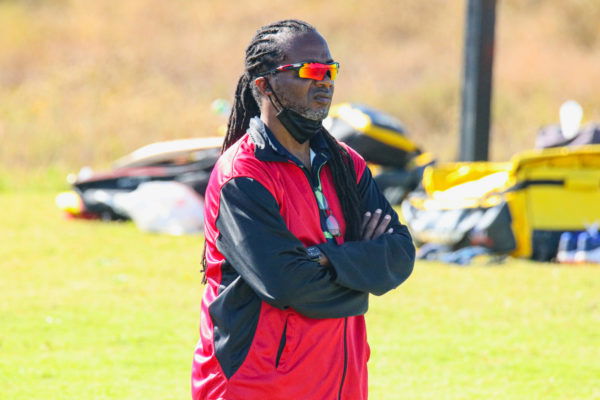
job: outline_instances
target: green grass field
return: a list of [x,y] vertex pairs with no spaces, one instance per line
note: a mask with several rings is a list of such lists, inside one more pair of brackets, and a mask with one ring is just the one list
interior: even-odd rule
[[[196,342],[201,291],[199,266],[202,238],[198,236],[174,237],[143,234],[132,224],[113,224],[64,220],[54,208],[52,193],[34,192],[0,193],[0,267],[0,399],[189,399],[189,374],[192,352]],[[370,395],[371,399],[600,399],[600,268],[592,266],[569,267],[514,261],[502,265],[459,268],[429,263],[418,264],[412,277],[395,292],[372,300],[368,320],[372,357],[370,363]]]

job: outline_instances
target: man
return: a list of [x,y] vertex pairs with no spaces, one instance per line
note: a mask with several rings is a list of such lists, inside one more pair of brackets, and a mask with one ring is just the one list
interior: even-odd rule
[[338,69],[322,36],[309,24],[295,20],[285,20],[260,28],[246,51],[246,69],[239,81],[222,154],[213,171],[205,199],[205,246],[204,262],[207,284],[202,303],[200,338],[194,357],[192,377],[193,399],[259,400],[367,399],[367,363],[369,356],[364,317],[370,293],[380,295],[396,287],[410,275],[414,260],[414,247],[407,229],[399,223],[396,214],[378,190],[363,159],[351,149],[338,143],[321,125],[329,110]]

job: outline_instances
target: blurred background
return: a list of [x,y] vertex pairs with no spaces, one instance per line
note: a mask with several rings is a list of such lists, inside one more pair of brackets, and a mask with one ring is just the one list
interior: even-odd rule
[[[62,184],[66,172],[88,165],[100,169],[108,167],[111,161],[143,145],[160,140],[214,135],[227,118],[211,111],[211,104],[216,98],[232,99],[235,85],[243,67],[244,50],[258,26],[289,17],[304,19],[316,26],[328,40],[333,57],[342,64],[334,101],[364,103],[400,118],[412,139],[443,161],[457,158],[465,13],[465,1],[417,0],[360,2],[356,0],[304,1],[278,1],[256,0],[242,6],[220,1],[159,0],[90,1],[76,0],[0,0],[0,191],[32,183],[42,186]],[[588,0],[507,0],[498,2],[490,159],[504,161],[516,152],[532,147],[539,126],[558,122],[558,108],[566,99],[576,99],[584,108],[583,123],[600,119],[600,2]]]
[[[258,27],[280,19],[301,18],[315,25],[328,41],[333,57],[341,63],[334,101],[362,103],[398,118],[419,147],[442,161],[457,160],[466,1],[422,0],[251,1],[173,0],[0,0],[0,257],[0,399],[189,399],[190,364],[198,333],[199,307],[203,289],[200,267],[202,235],[175,236],[141,233],[134,224],[66,221],[54,204],[56,193],[68,189],[66,175],[88,165],[96,171],[110,169],[113,161],[146,144],[170,139],[215,136],[227,118],[212,111],[214,99],[231,100],[243,67],[244,51]],[[483,258],[468,268],[454,268],[440,262],[419,261],[410,279],[391,294],[372,298],[367,316],[371,349],[369,390],[372,399],[599,399],[600,353],[598,326],[600,319],[600,282],[597,265],[535,263],[525,259],[490,260]],[[577,100],[584,109],[583,124],[600,121],[600,0],[505,0],[497,2],[496,38],[490,158],[499,162],[534,146],[537,131],[542,125],[559,123],[559,106],[567,99]],[[595,191],[580,191],[582,182],[557,196],[544,191],[529,207],[545,210],[551,221],[595,213],[598,167],[580,171],[590,175]],[[562,212],[541,206],[549,198]]]

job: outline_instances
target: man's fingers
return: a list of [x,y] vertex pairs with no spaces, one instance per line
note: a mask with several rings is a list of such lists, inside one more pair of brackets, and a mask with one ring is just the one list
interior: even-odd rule
[[379,222],[378,226],[375,229],[373,233],[372,239],[374,239],[380,236],[384,233],[385,233],[389,224],[391,220],[391,216],[387,213]]
[[371,240],[376,229],[379,223],[380,217],[381,219],[381,214],[382,210],[381,209],[377,209],[370,218],[365,228],[363,235],[363,240]]
[[361,238],[365,241],[374,239],[380,236],[385,233],[392,233],[394,229],[388,228],[391,221],[391,215],[387,214],[382,216],[382,209],[377,209],[372,213],[368,211],[364,214],[361,224]]
[[360,231],[361,237],[364,235],[365,229],[369,221],[371,216],[371,212],[367,211],[363,216],[363,221],[362,219]]

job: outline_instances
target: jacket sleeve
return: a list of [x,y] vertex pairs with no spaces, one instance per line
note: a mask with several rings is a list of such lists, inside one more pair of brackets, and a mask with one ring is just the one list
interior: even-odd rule
[[415,255],[415,248],[407,228],[399,222],[397,214],[382,194],[374,181],[368,168],[366,168],[363,173],[358,185],[361,198],[361,207],[363,213],[367,211],[373,212],[377,209],[382,209],[382,215],[388,214],[392,217],[389,225],[394,231],[390,234],[386,233],[374,240],[366,241],[355,241],[347,242],[339,246],[333,243],[324,243],[317,246],[326,255],[335,271],[336,275],[335,282],[343,286],[360,291],[364,291],[377,295],[381,295],[398,286],[410,276],[414,265]]
[[219,214],[216,224],[220,234],[216,243],[218,249],[241,277],[252,288],[259,298],[276,307],[283,309],[290,307],[307,317],[316,318],[336,318],[364,314],[368,307],[368,294],[354,289],[342,286],[334,282],[332,269],[323,267],[309,258],[305,247],[288,229],[280,213],[278,204],[270,192],[258,182],[250,178],[242,177],[230,180],[221,188]]

